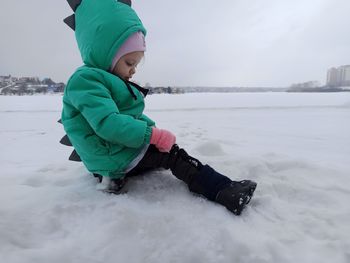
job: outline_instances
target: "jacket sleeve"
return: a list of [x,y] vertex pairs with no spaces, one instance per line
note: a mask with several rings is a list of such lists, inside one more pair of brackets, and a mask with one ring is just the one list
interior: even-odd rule
[[144,121],[149,125],[147,126],[151,126],[151,127],[155,126],[155,122],[147,116],[144,114],[143,113],[139,119]]
[[89,79],[88,79],[81,75],[77,75],[70,79],[67,93],[68,97],[72,104],[83,116],[98,136],[109,142],[124,145],[128,147],[135,148],[141,147],[144,143],[149,143],[151,134],[151,129],[144,120],[138,120],[129,115],[121,114],[115,102],[112,98],[109,90],[99,81],[90,77]]

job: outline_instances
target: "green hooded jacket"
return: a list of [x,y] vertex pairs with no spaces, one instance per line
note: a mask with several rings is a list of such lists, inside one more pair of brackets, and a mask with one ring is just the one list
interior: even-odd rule
[[[61,119],[65,130],[71,142],[87,169],[91,172],[114,178],[123,177],[127,166],[139,155],[141,151],[150,141],[151,133],[151,127],[155,125],[153,121],[143,114],[144,106],[143,94],[134,85],[130,84],[131,92],[123,80],[107,71],[111,64],[114,56],[125,40],[133,33],[140,31],[145,35],[146,31],[134,10],[129,6],[115,0],[83,0],[75,11],[75,35],[84,65],[76,70],[67,83],[63,97],[63,107]],[[130,92],[134,93],[134,98]]]

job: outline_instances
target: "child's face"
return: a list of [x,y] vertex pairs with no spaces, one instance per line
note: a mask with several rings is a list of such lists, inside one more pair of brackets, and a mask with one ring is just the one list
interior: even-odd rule
[[112,72],[113,74],[118,76],[123,79],[128,81],[135,74],[137,65],[139,64],[144,55],[144,51],[138,51],[130,53],[129,53],[125,55],[120,58]]

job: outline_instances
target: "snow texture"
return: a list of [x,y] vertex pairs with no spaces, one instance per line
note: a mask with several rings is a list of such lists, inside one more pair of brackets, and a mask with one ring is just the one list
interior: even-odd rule
[[147,98],[146,114],[157,121],[157,126],[171,130],[176,134],[178,143],[192,155],[209,164],[232,179],[250,179],[258,182],[258,187],[250,204],[238,218],[221,206],[190,193],[184,183],[176,179],[168,171],[160,170],[130,180],[128,193],[118,196],[106,194],[96,190],[97,180],[90,175],[81,164],[67,161],[71,149],[57,143],[64,134],[62,126],[56,122],[60,118],[61,96],[0,97],[0,162],[1,167],[0,216],[0,262],[12,263],[129,262],[216,262],[259,262],[293,263],[328,262],[345,263],[350,261],[350,93],[314,94],[300,93],[244,93],[212,94],[152,95]]

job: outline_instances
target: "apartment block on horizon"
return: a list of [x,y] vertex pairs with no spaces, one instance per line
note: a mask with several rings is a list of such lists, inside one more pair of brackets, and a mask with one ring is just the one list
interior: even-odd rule
[[335,87],[350,86],[350,65],[344,65],[337,68],[333,67],[328,70],[327,73],[327,86],[331,87]]

